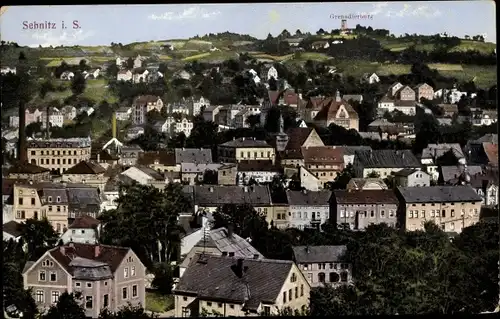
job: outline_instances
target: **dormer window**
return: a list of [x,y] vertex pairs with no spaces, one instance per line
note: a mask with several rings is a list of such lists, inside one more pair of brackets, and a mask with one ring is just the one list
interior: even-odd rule
[[52,202],[52,196],[48,196],[48,202]]
[[61,199],[58,195],[56,200],[58,203],[61,202]]

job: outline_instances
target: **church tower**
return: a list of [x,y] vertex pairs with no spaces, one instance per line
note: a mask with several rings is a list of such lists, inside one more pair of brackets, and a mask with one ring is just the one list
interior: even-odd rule
[[280,113],[279,122],[279,131],[276,135],[276,149],[279,153],[280,152],[284,151],[288,143],[289,138],[287,134],[284,131],[284,120],[282,115]]

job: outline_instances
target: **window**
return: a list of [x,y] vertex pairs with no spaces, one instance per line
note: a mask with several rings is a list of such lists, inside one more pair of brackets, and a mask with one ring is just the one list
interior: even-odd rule
[[286,303],[287,301],[287,293],[285,290],[283,293],[283,303]]
[[308,270],[308,264],[304,264],[303,267],[304,270]]
[[133,285],[132,288],[132,297],[137,297],[138,295],[138,289],[137,285]]
[[454,209],[451,209],[451,217],[455,217],[455,213]]
[[52,206],[48,206],[48,211],[52,211],[53,210]]
[[129,269],[130,268],[126,267],[124,269],[124,278],[128,278],[129,276]]
[[223,304],[222,303],[218,303],[217,307],[218,305],[218,308],[222,308],[223,306]]
[[409,218],[413,218],[413,212],[411,209],[409,212]]
[[103,307],[108,307],[109,305],[109,295],[107,294],[106,293],[103,297]]
[[86,288],[92,288],[92,283],[88,282],[86,286],[88,287]]
[[289,297],[289,301],[293,300],[292,299],[292,289],[289,289],[288,295]]
[[18,201],[18,203],[19,205],[23,205],[23,198],[19,198]]
[[446,212],[443,208],[442,213],[442,217],[446,217]]
[[453,222],[451,223],[450,224],[450,229],[453,230],[455,229],[455,226]]
[[34,205],[32,206],[36,205],[36,201],[35,198],[31,198],[31,205]]
[[234,309],[234,304],[230,304],[230,308],[233,309]]
[[324,283],[325,281],[325,273],[321,272],[319,273],[318,274],[318,278],[319,282],[320,282]]
[[370,214],[370,218],[371,216],[373,218],[375,215],[374,211],[372,210]]
[[48,202],[52,202],[52,196],[48,196]]
[[61,201],[61,199],[58,195],[56,199],[57,203],[60,203]]
[[39,303],[44,303],[44,291],[42,290],[37,290],[36,293],[36,302]]
[[340,212],[340,217],[343,218],[345,217],[345,212],[346,211],[342,210]]
[[425,218],[425,210],[422,210],[421,213],[421,217],[424,218]]
[[326,264],[325,263],[322,263],[318,264],[318,269],[326,269]]
[[91,296],[86,296],[85,299],[85,308],[88,309],[92,309],[93,307],[93,297]]
[[75,287],[81,287],[81,283],[80,282],[76,282],[75,285]]
[[40,270],[42,271],[39,271],[39,281],[45,281],[46,279],[46,274],[44,270]]
[[347,282],[348,280],[348,273],[344,271],[344,273],[343,271],[340,275],[340,278],[341,282]]
[[333,272],[329,273],[329,282],[334,283],[338,282],[340,278],[339,276],[336,272]]
[[185,295],[183,298],[183,301],[187,301],[188,299]]
[[301,289],[300,296],[302,296],[304,295],[304,285],[301,285],[300,291]]
[[135,276],[136,274],[135,270],[135,266],[132,266],[131,269],[131,276]]
[[292,273],[291,280],[292,283],[296,281],[297,279],[297,277],[295,273]]
[[264,316],[270,316],[270,308],[271,310],[270,306],[264,306],[263,308]]
[[127,299],[128,295],[128,289],[129,288],[125,287],[123,288],[122,289],[122,299]]
[[55,272],[50,272],[50,281],[53,282],[57,281],[57,276]]
[[381,218],[384,218],[385,216],[385,212],[383,209],[380,213]]
[[51,301],[53,304],[57,303],[58,300],[60,295],[59,291],[52,291],[51,296]]

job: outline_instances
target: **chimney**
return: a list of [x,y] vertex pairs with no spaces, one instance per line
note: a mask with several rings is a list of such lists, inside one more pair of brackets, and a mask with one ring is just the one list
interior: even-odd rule
[[96,257],[97,258],[100,254],[101,251],[100,246],[99,244],[98,244],[94,246],[94,257]]
[[113,112],[112,117],[112,138],[116,138],[117,132],[117,127],[116,112]]
[[227,235],[228,233],[227,237],[229,238],[232,238],[233,233],[234,229],[234,225],[233,224],[229,224],[227,230]]
[[243,264],[244,260],[242,258],[238,258],[240,259],[237,259],[237,262],[235,271],[237,276],[241,278],[243,275],[244,266]]
[[214,188],[213,187],[209,187],[209,190],[212,194],[214,190]]
[[339,90],[337,90],[336,93],[336,102],[341,102],[341,99]]

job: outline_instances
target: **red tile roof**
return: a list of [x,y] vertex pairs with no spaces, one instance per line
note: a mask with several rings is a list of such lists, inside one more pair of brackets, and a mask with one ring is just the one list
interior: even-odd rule
[[68,169],[63,175],[74,174],[101,174],[105,172],[105,170],[101,165],[87,161],[81,161],[81,162]]
[[322,165],[326,164],[327,165],[331,164],[336,165],[340,165],[344,164],[344,159],[343,157],[344,153],[342,148],[338,148],[334,146],[322,146],[320,147],[303,147],[302,150],[303,157],[306,164],[318,164]]
[[358,119],[358,114],[350,104],[343,100],[337,101],[335,97],[322,98],[314,98],[310,100],[310,106],[308,107],[319,111],[316,116],[314,120],[327,120],[325,121],[336,119],[337,112],[342,105],[347,112],[350,119]]
[[100,223],[100,221],[92,217],[87,215],[84,215],[80,217],[77,217],[74,221],[68,228],[71,229],[81,228],[88,229],[93,229],[97,227]]

